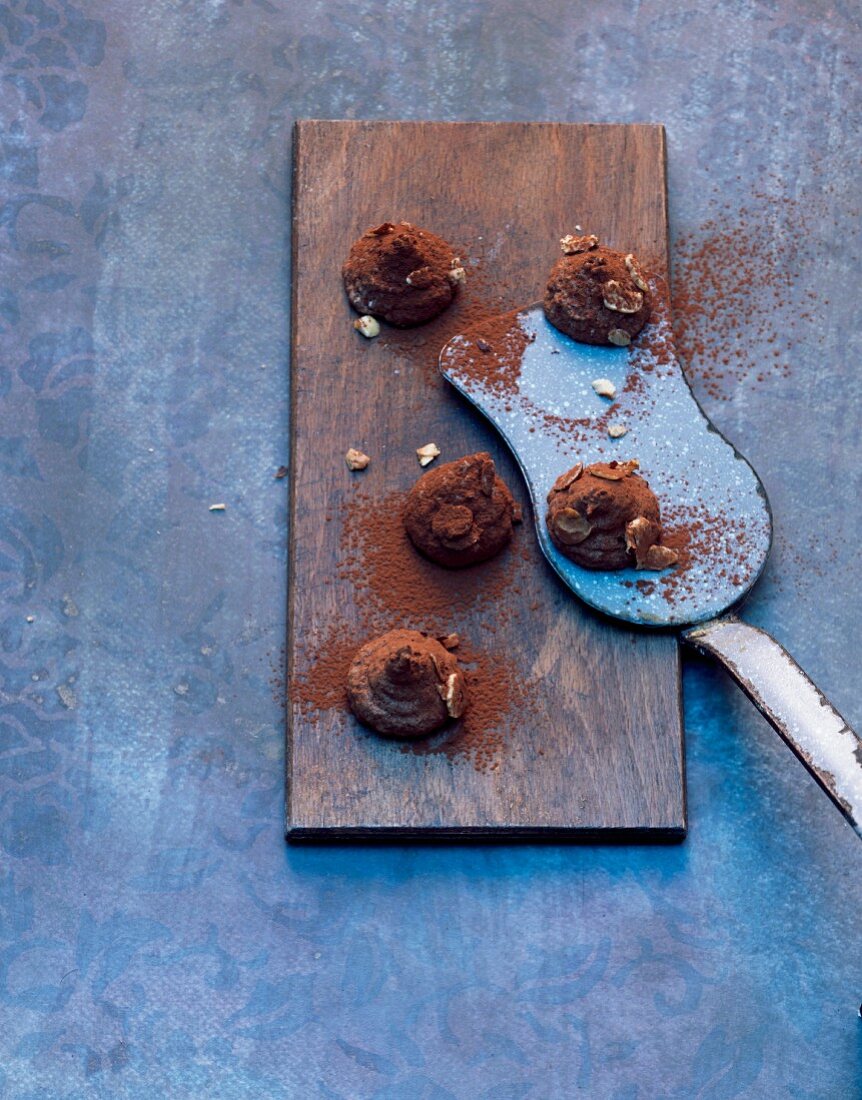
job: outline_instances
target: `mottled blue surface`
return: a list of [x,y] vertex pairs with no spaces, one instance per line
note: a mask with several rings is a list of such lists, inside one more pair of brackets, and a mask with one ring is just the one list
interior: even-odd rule
[[803,303],[815,303],[795,331],[789,378],[772,373],[758,386],[726,381],[723,402],[694,383],[710,415],[762,474],[777,516],[777,549],[747,616],[780,635],[849,719],[862,726],[859,686],[860,299],[859,236],[860,9],[857,3],[727,0],[696,3],[419,2],[1,0],[0,5],[0,472],[0,1095],[20,1100],[91,1097],[268,1097],[397,1100],[613,1100],[856,1097],[862,1075],[860,933],[862,846],[806,774],[719,670],[689,658],[684,671],[691,829],[685,845],[665,848],[286,849],[282,840],[282,713],[267,684],[284,635],[286,485],[271,476],[287,456],[288,142],[294,116],[661,120],[668,126],[673,233],[697,235],[716,198],[744,201],[771,228],[772,197],[790,196],[806,218],[781,220],[783,256],[797,269],[774,319],[777,332]]

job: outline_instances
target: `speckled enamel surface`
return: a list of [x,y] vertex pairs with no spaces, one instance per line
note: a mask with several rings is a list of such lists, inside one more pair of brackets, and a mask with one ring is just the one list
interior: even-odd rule
[[862,845],[810,778],[724,674],[707,661],[684,655],[690,835],[677,847],[287,848],[283,842],[283,712],[277,688],[285,627],[286,481],[272,475],[287,460],[290,130],[294,117],[657,121],[667,126],[674,264],[719,230],[757,239],[788,277],[755,335],[743,309],[740,340],[765,363],[775,337],[786,355],[788,372],[732,370],[706,385],[702,358],[683,363],[708,415],[759,471],[775,513],[775,549],[744,615],[779,636],[849,721],[862,726],[859,660],[860,280],[858,131],[862,37],[858,4],[799,0],[444,2],[237,0],[1,0],[0,5],[0,586],[0,1095],[15,1100],[286,1097],[292,1100],[690,1100],[851,1098],[860,1094]]
[[[476,356],[483,355],[467,337],[457,335],[441,352],[440,365],[444,374],[494,424],[516,456],[530,492],[540,546],[558,575],[588,606],[626,622],[653,627],[681,626],[715,617],[742,600],[760,575],[772,542],[772,522],[763,488],[752,468],[708,422],[692,396],[677,358],[644,350],[577,343],[550,325],[539,305],[514,315],[512,322],[527,338],[514,395],[490,386],[474,375]],[[663,588],[659,574],[634,570],[596,571],[579,566],[560,552],[551,541],[545,520],[547,496],[558,476],[576,465],[635,459],[667,516],[673,506],[696,517],[701,511],[715,517],[722,532],[694,554],[678,585]],[[666,317],[650,323],[665,348],[673,338]],[[627,429],[624,436],[613,440],[603,424],[608,415]],[[598,393],[593,383],[610,382],[607,396]],[[631,388],[632,375],[637,375],[637,389]]]

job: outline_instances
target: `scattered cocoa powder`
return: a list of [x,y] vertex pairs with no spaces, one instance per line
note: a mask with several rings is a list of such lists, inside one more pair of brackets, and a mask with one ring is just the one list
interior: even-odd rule
[[674,243],[673,320],[678,352],[689,377],[712,399],[728,401],[742,388],[765,382],[770,377],[787,377],[791,373],[794,345],[819,325],[828,301],[812,289],[802,293],[799,283],[809,270],[799,259],[808,244],[821,238],[815,199],[802,202],[786,193],[785,182],[776,180],[772,191],[755,190],[749,201],[740,206],[716,197],[711,204],[715,213],[696,230],[679,236]]
[[[297,639],[293,675],[287,694],[305,717],[331,710],[349,711],[346,686],[348,671],[359,645],[392,624],[421,624],[421,628],[444,637],[449,631],[439,624],[451,625],[463,610],[493,605],[495,622],[517,613],[517,604],[503,598],[507,590],[516,591],[510,580],[527,566],[524,555],[507,551],[490,583],[491,591],[485,593],[481,575],[494,571],[494,565],[482,565],[453,574],[424,561],[408,544],[396,542],[391,528],[383,535],[381,545],[395,548],[389,565],[384,550],[375,551],[373,533],[361,546],[372,551],[369,584],[357,588],[357,616],[351,621],[334,621],[316,639]],[[498,768],[519,715],[529,713],[538,688],[508,654],[493,644],[494,622],[480,623],[484,641],[480,647],[461,633],[457,653],[466,680],[469,705],[462,718],[435,736],[403,746],[403,750],[420,755],[442,755],[452,762],[463,760],[482,772]],[[442,577],[461,582],[457,594],[437,577],[427,586],[420,579],[433,569]],[[345,563],[345,576],[358,567],[358,555]],[[279,676],[273,680],[274,692],[284,693]],[[354,509],[353,523],[369,505],[366,500],[365,508]],[[410,561],[416,564],[411,588]],[[415,597],[412,604],[403,600],[405,593]],[[463,584],[469,573],[475,580]]]
[[707,560],[711,562],[715,576],[721,578],[728,577],[734,585],[743,586],[752,575],[744,550],[745,543],[753,533],[755,521],[739,517],[729,517],[710,513],[702,505],[686,506],[672,504],[663,508],[664,531],[663,543],[679,554],[678,566],[657,578],[662,594],[669,604],[673,605],[680,596],[690,594],[691,589],[687,574],[693,562]]
[[463,335],[469,349],[459,356],[459,367],[463,376],[479,382],[484,390],[504,398],[514,398],[518,393],[518,383],[523,356],[528,344],[535,338],[523,329],[518,321],[518,311],[514,310],[492,317],[485,317],[464,330]]
[[780,513],[776,518],[774,558],[780,560],[785,567],[772,570],[771,583],[780,594],[791,587],[796,595],[802,597],[811,592],[810,576],[821,577],[830,576],[834,578],[840,567],[849,572],[853,556],[842,558],[835,540],[838,536],[822,526],[801,532],[792,524],[783,525]]
[[[347,674],[354,655],[359,647],[367,638],[358,624],[335,621],[327,626],[316,639],[296,639],[295,646],[293,675],[287,687],[287,694],[305,717],[336,708],[347,710]],[[284,685],[275,680],[273,684],[274,693],[280,688],[284,696]]]
[[[815,180],[797,194],[798,180],[767,173],[740,206],[717,194],[710,202],[711,215],[696,229],[677,238],[673,251],[674,325],[679,356],[697,394],[708,400],[729,402],[744,392],[793,376],[797,363],[816,363],[814,349],[822,345],[825,327],[841,324],[841,309],[832,310],[817,267],[800,262],[800,257],[814,253],[832,255],[841,250],[839,232],[846,239],[849,225],[856,230],[860,211],[842,201],[837,215],[835,181],[818,174],[815,164]],[[809,573],[831,575],[844,561],[827,526],[788,521],[785,528],[781,514],[776,515],[774,561],[781,564],[768,571],[773,589],[802,596],[810,590]]]

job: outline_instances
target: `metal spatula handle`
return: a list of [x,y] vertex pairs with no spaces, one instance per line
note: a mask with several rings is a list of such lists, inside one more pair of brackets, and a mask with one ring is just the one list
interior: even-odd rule
[[745,692],[832,799],[862,839],[862,741],[782,646],[767,633],[728,615],[691,628],[682,633],[683,640],[701,650],[714,654],[725,666]]

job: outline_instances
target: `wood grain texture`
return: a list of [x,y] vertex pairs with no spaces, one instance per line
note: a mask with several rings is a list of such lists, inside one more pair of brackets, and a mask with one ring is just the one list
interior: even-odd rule
[[[306,674],[309,648],[334,624],[355,622],[355,591],[341,572],[344,508],[359,490],[376,498],[409,487],[420,473],[413,450],[433,438],[444,451],[440,461],[487,449],[524,505],[527,498],[514,464],[494,433],[442,380],[418,369],[404,349],[418,338],[387,331],[375,342],[357,336],[340,281],[340,264],[351,241],[371,224],[400,218],[439,232],[469,261],[480,260],[504,310],[536,300],[557,253],[557,239],[577,223],[615,247],[633,250],[658,269],[668,265],[664,134],[656,126],[305,121],[296,126],[294,152],[291,517],[289,675]],[[508,720],[505,745],[494,770],[478,770],[469,759],[413,754],[365,732],[341,706],[309,715],[294,699],[288,713],[286,832],[290,840],[388,837],[585,837],[674,839],[685,833],[684,770],[677,640],[673,636],[633,632],[597,618],[563,588],[534,547],[506,597],[506,615],[476,605],[452,609],[451,630],[505,658],[537,687],[532,706]],[[438,347],[458,329],[461,303],[426,331]],[[373,455],[370,468],[358,478],[346,469],[342,454],[352,444]],[[521,551],[535,544],[528,511],[515,541]]]

